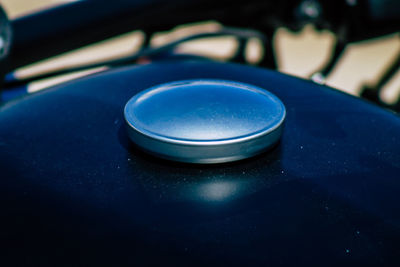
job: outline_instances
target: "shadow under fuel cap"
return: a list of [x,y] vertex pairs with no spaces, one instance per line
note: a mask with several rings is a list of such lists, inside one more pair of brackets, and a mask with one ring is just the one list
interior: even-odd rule
[[279,140],[286,113],[283,103],[273,94],[263,89],[247,84],[221,80],[187,80],[163,84],[150,88],[139,93],[129,100],[125,107],[124,112],[130,138],[137,146],[150,153],[159,157],[171,160],[194,163],[220,163],[234,161],[250,157],[265,151]]

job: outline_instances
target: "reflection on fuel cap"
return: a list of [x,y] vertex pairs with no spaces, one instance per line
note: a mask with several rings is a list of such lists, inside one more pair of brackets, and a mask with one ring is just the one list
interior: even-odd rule
[[265,151],[279,140],[286,112],[283,103],[273,94],[263,89],[246,84],[222,80],[188,80],[163,84],[150,88],[139,93],[129,100],[125,107],[124,113],[130,138],[134,143],[145,151],[159,157],[171,160],[194,163],[218,163],[234,161],[250,157]]

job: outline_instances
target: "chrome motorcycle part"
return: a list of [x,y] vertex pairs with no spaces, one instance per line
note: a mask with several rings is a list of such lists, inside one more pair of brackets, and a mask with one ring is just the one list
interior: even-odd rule
[[124,113],[129,135],[132,141],[147,152],[163,158],[178,161],[194,163],[218,163],[234,161],[250,157],[260,153],[274,145],[280,138],[285,115],[285,108],[282,102],[273,94],[265,90],[247,84],[221,80],[186,80],[159,85],[139,93],[129,100],[125,107]]
[[7,71],[6,70],[8,66],[9,62],[8,57],[9,59],[10,50],[12,39],[12,31],[11,24],[4,10],[0,3],[0,78],[1,82],[0,83],[2,83],[4,75],[5,75]]

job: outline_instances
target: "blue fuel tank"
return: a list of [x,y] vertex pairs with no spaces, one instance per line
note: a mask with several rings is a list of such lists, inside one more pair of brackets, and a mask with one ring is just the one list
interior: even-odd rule
[[[329,88],[272,71],[240,65],[197,61],[179,62],[174,61],[115,69],[67,83],[2,105],[0,111],[0,249],[2,266],[18,265],[63,266],[89,265],[128,266],[155,265],[159,266],[264,265],[347,266],[400,265],[400,119],[397,115],[364,101]],[[164,83],[197,79],[216,79],[248,84],[267,90],[279,98],[286,107],[286,119],[279,142],[267,151],[245,160],[220,164],[189,164],[160,159],[137,148],[129,138],[124,117],[124,108],[129,99],[141,91]]]

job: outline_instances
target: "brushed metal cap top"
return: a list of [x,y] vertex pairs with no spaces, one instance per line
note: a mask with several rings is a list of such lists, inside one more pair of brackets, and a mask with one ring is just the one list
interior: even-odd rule
[[163,84],[150,88],[139,93],[129,100],[125,107],[124,113],[128,128],[128,132],[132,141],[144,150],[160,157],[172,160],[195,163],[216,163],[233,161],[245,158],[261,153],[279,140],[286,112],[283,103],[273,94],[265,90],[246,84],[222,80],[188,80]]

